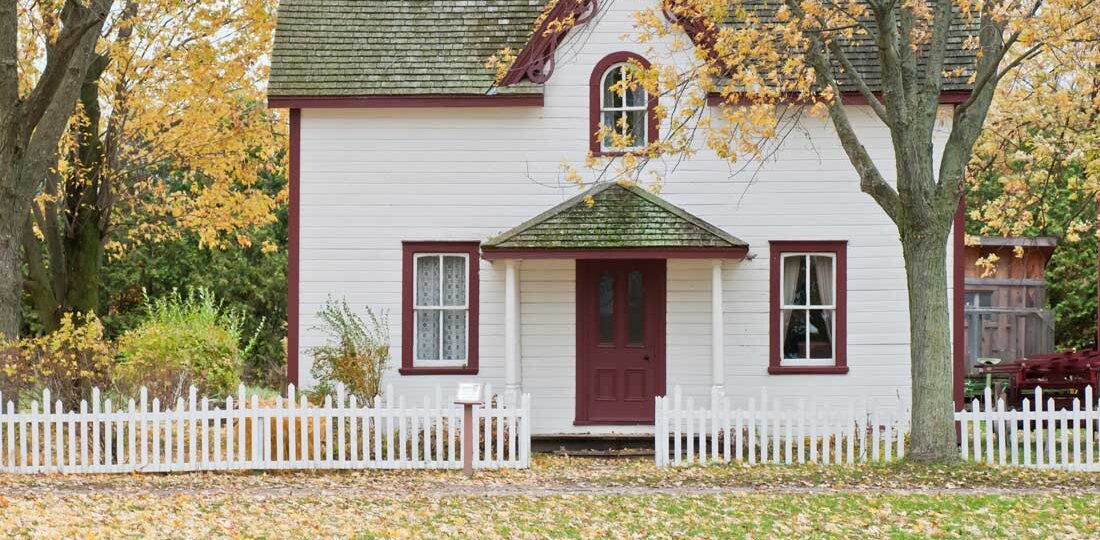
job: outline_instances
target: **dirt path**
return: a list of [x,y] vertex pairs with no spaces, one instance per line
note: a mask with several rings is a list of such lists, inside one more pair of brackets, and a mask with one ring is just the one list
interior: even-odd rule
[[919,488],[860,486],[829,487],[785,485],[751,486],[723,485],[655,486],[612,486],[546,483],[437,483],[394,485],[311,485],[297,486],[284,480],[265,485],[260,483],[246,485],[214,482],[178,485],[152,485],[137,480],[131,485],[114,482],[104,484],[77,482],[70,484],[51,482],[10,486],[3,489],[3,496],[10,498],[31,498],[57,496],[161,497],[183,495],[195,497],[229,495],[253,499],[274,497],[365,498],[391,499],[417,496],[443,499],[457,497],[541,497],[603,495],[628,495],[635,496],[658,495],[767,494],[827,495],[832,494],[903,495],[949,495],[960,496],[993,495],[1017,496],[1059,494],[1094,494],[1100,497],[1100,489],[1037,488],[997,488],[993,487]]

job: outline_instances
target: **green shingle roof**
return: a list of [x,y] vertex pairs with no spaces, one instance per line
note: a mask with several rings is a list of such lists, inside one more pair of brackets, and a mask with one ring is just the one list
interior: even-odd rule
[[[943,91],[971,90],[970,72],[960,74],[952,72],[958,68],[973,70],[976,66],[976,50],[965,48],[964,43],[971,35],[977,37],[979,30],[978,21],[961,16],[956,7],[956,16],[949,30],[943,71],[951,73],[944,78]],[[872,35],[857,35],[842,44],[846,55],[862,78],[873,91],[881,91],[882,83],[877,47]],[[785,0],[744,0],[742,4],[746,9],[763,22],[775,22],[777,10],[785,4]],[[859,88],[843,74],[838,76],[838,82],[843,92],[856,92]],[[923,75],[928,47],[925,43],[918,58],[919,69]],[[860,18],[860,22],[870,28],[875,28],[874,20],[869,11],[866,16]],[[839,74],[843,71],[839,62],[833,59],[833,69]],[[726,22],[731,25],[737,24],[731,19]]]
[[[503,88],[494,88],[494,72],[484,66],[489,57],[507,46],[518,54],[524,47],[547,0],[280,0],[268,94],[273,97],[316,96],[320,97],[436,94],[541,93],[542,85],[525,82]],[[852,62],[874,91],[881,87],[877,53],[870,36],[860,36],[845,45]],[[975,54],[963,46],[964,39],[977,32],[973,24],[957,21],[950,33],[945,70],[973,66]],[[744,5],[764,20],[772,19],[781,0],[746,0]],[[943,90],[969,90],[968,74],[947,77]],[[842,79],[842,89],[848,92],[856,88]]]
[[[541,12],[546,0],[280,0],[270,77],[269,95],[279,97],[444,94],[485,94],[492,88],[495,72],[485,67],[487,59],[506,46],[518,52],[525,45],[535,19]],[[541,86],[527,84],[509,91],[527,93],[540,91]]]
[[[482,244],[484,249],[597,249],[620,248],[747,248],[748,244],[713,225],[636,186],[627,187],[613,182],[599,185]],[[594,205],[587,204],[587,196],[593,197]]]

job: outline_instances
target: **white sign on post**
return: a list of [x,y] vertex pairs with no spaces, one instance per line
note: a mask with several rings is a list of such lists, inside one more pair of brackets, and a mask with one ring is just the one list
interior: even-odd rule
[[455,395],[455,404],[483,404],[482,389],[482,384],[474,382],[467,383],[459,383]]

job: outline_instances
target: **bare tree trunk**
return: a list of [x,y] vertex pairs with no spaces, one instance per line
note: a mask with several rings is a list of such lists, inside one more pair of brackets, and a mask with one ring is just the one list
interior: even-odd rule
[[912,437],[909,454],[912,460],[922,462],[946,462],[958,459],[953,412],[953,370],[947,285],[946,232],[950,227],[936,225],[902,233],[902,245],[905,262],[909,301],[912,395]]
[[25,220],[26,213],[19,211],[21,205],[10,178],[11,168],[3,165],[10,163],[10,152],[0,152],[0,176],[0,340],[16,337],[19,329],[20,298],[22,288],[19,243],[21,236],[21,225],[17,225],[17,216],[22,215]]
[[16,2],[10,0],[0,3],[0,339],[17,337],[23,285],[20,252],[24,229],[33,198],[46,172],[47,157],[52,155],[74,105],[98,37],[113,0],[96,0],[86,5],[75,0],[67,0],[61,10],[62,29],[49,45],[46,63],[34,88],[24,97],[20,97],[18,89],[18,38]]

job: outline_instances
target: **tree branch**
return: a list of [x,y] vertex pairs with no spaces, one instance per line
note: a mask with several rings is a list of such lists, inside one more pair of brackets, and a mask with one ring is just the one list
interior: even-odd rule
[[900,210],[900,198],[897,192],[882,176],[870,155],[860,141],[855,129],[851,125],[843,106],[840,90],[835,78],[831,76],[829,61],[823,51],[823,46],[818,36],[810,36],[807,59],[819,77],[832,87],[835,97],[828,105],[829,114],[840,141],[850,161],[860,177],[860,189],[870,195],[893,221],[897,222]]
[[933,118],[938,107],[939,99],[943,87],[945,59],[950,28],[954,21],[955,14],[952,0],[937,0],[937,5],[933,19],[933,29],[930,41],[924,76],[925,84],[923,111],[929,111]]
[[[69,75],[72,61],[86,34],[93,29],[100,28],[106,18],[111,2],[110,0],[98,0],[86,7],[76,0],[67,0],[63,9],[63,26],[55,42],[47,46],[47,62],[37,83],[25,100],[22,109],[22,122],[23,140],[28,139],[49,106],[64,81]],[[77,65],[77,69],[83,70],[83,66]]]
[[866,100],[878,117],[886,124],[890,125],[890,117],[889,113],[881,101],[874,94],[864,79],[858,72],[839,43],[837,39],[833,39],[828,42],[830,52],[841,64],[844,69],[846,78],[855,85],[860,93]]

